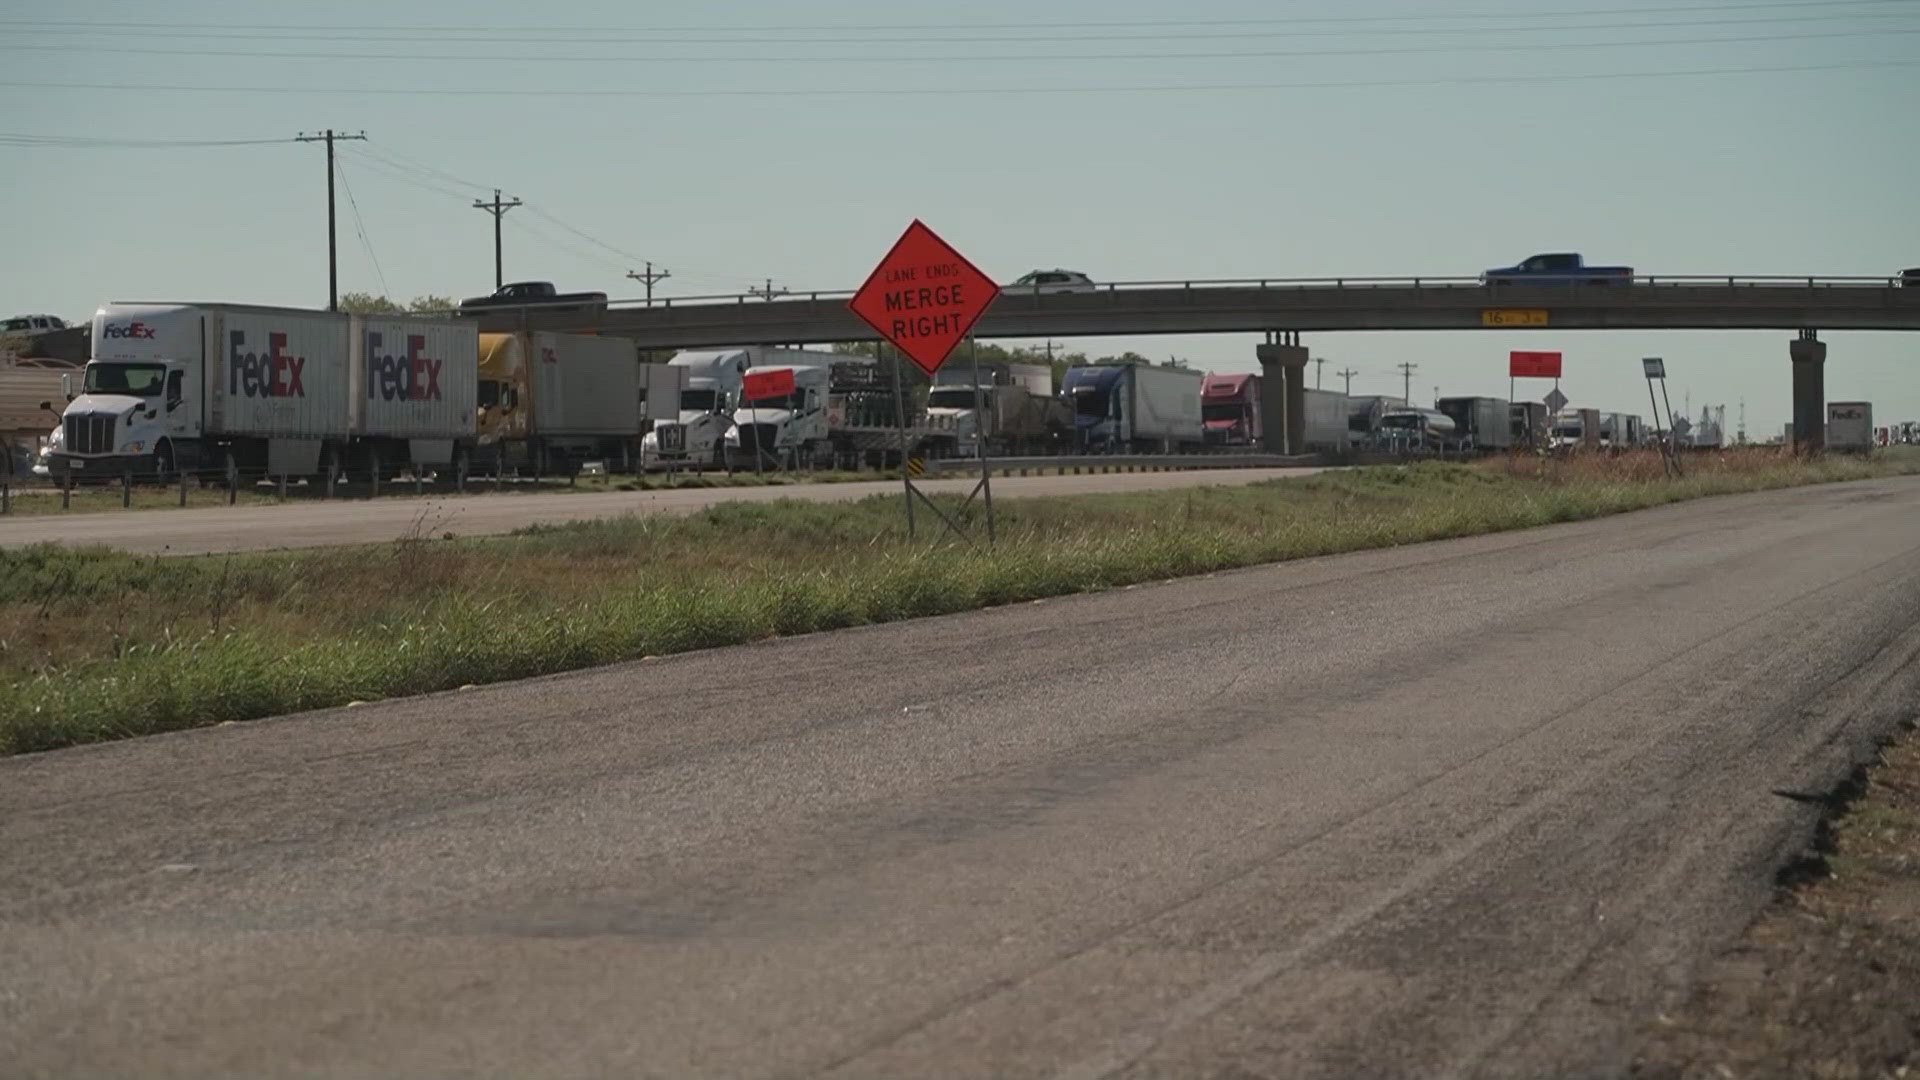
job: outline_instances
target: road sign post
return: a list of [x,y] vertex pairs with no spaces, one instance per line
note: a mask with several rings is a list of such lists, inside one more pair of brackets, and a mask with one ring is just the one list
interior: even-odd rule
[[1667,418],[1666,422],[1667,436],[1659,440],[1664,469],[1671,475],[1680,475],[1682,471],[1678,455],[1678,432],[1666,388],[1666,376],[1663,357],[1642,358],[1643,370],[1648,385],[1650,401],[1657,429],[1660,423],[1660,402],[1654,398],[1654,381],[1659,380],[1661,387],[1660,397],[1666,401]]
[[[916,218],[903,233],[848,304],[850,310],[929,376],[933,376],[989,305],[998,297],[998,285]],[[918,498],[964,540],[966,534],[939,507],[914,487],[908,461],[911,452],[904,397],[904,377],[895,359],[896,410],[901,432],[901,466],[909,534],[914,532],[913,499]],[[984,473],[973,494],[978,494],[985,485],[984,442],[981,446]],[[993,534],[989,501],[989,538]]]
[[1518,378],[1552,378],[1556,384],[1545,400],[1549,414],[1548,430],[1551,430],[1551,415],[1564,405],[1566,399],[1559,393],[1558,384],[1562,368],[1562,353],[1555,351],[1512,350],[1509,355],[1509,401],[1515,400],[1515,383]]

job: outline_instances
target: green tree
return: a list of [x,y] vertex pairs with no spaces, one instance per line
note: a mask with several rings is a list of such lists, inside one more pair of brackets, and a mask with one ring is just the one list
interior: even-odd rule
[[451,298],[430,294],[415,297],[404,306],[386,297],[363,292],[350,292],[341,295],[339,301],[340,310],[354,314],[379,315],[418,313],[440,314],[449,312],[457,306]]

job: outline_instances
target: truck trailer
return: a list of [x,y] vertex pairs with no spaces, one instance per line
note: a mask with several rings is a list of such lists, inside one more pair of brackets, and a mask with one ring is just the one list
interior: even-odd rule
[[1451,418],[1456,426],[1456,441],[1462,448],[1480,450],[1509,449],[1514,443],[1509,401],[1503,399],[1472,396],[1440,397],[1435,404],[1436,409]]
[[546,332],[483,333],[479,337],[479,443],[498,465],[530,466],[540,474],[571,472],[587,459],[605,461],[610,470],[632,465],[647,418],[643,403],[650,393],[636,347],[631,341],[619,338]]
[[1204,443],[1200,404],[1203,376],[1200,372],[1138,364],[1072,366],[1066,371],[1061,397],[1072,408],[1077,439],[1083,449],[1115,452],[1166,452],[1199,447]]
[[9,354],[0,354],[0,453],[4,453],[4,460],[0,460],[0,473],[23,474],[31,470],[48,442],[50,428],[57,433],[58,413],[51,412],[52,403],[62,401],[63,379],[81,371],[82,366],[64,361],[16,357]]
[[1310,389],[1304,390],[1305,404],[1305,435],[1303,449],[1315,452],[1343,453],[1352,448],[1352,434],[1350,425],[1351,401],[1348,395],[1338,391]]
[[978,458],[983,444],[988,451],[999,454],[1044,452],[1071,430],[1071,418],[1054,392],[1050,366],[996,361],[978,365],[978,379],[972,362],[954,362],[941,367],[928,391],[926,412],[929,426],[951,432],[939,437],[950,454]]
[[1872,404],[1868,402],[1828,402],[1826,444],[1828,449],[1864,453],[1873,448],[1873,429]]
[[229,304],[115,303],[98,310],[92,323],[92,353],[80,393],[70,397],[61,420],[62,447],[48,459],[54,473],[168,476],[178,469],[236,468],[282,475],[318,475],[350,469],[381,473],[410,466],[461,466],[476,439],[477,333],[470,322],[396,315],[363,315]]

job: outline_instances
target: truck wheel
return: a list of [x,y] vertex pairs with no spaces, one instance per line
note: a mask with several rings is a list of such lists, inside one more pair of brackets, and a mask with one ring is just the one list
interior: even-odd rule
[[155,449],[155,480],[158,485],[164,487],[171,482],[175,474],[176,463],[174,450],[170,442],[163,441]]

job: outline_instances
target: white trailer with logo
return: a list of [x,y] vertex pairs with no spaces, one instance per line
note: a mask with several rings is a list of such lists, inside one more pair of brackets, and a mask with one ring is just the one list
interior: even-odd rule
[[1871,451],[1875,443],[1871,402],[1829,402],[1827,408],[1826,447],[1831,450],[1865,453]]
[[280,475],[320,475],[333,470],[395,470],[410,465],[456,465],[474,442],[477,334],[471,322],[403,316],[361,317],[341,313],[228,304],[118,303],[101,308],[92,322],[92,355],[77,394],[70,385],[61,424],[62,447],[49,457],[53,474],[170,476],[177,469],[231,468]]

